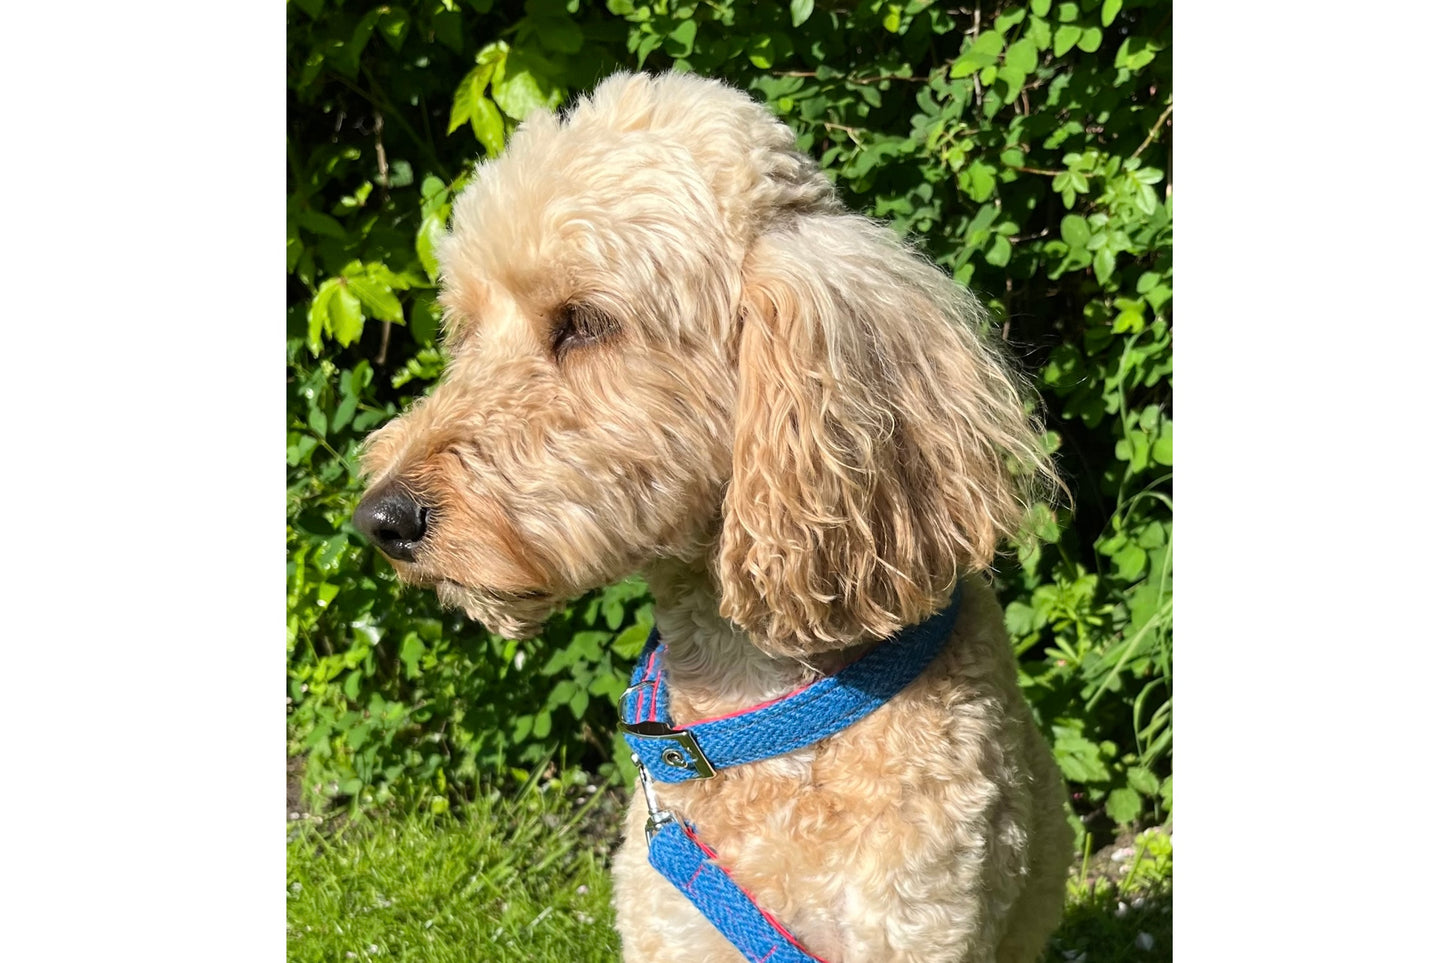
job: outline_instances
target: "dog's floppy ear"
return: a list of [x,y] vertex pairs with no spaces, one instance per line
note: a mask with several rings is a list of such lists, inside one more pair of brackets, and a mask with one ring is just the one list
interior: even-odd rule
[[856,215],[829,213],[798,216],[763,235],[748,256],[737,345],[739,388],[732,480],[726,495],[716,568],[723,614],[750,632],[758,645],[777,654],[799,655],[887,636],[942,607],[958,573],[988,567],[1000,539],[1016,531],[1027,509],[1034,480],[1055,478],[1008,368],[982,340],[983,310],[967,292],[901,243],[890,230]]

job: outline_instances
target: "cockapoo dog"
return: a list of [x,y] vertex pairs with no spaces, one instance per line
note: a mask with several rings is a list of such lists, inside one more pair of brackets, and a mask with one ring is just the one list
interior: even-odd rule
[[[911,684],[859,722],[808,747],[696,780],[656,786],[655,803],[688,823],[726,871],[789,936],[793,950],[835,963],[1035,961],[1060,918],[1071,848],[1060,775],[1017,687],[1015,662],[992,591],[979,579],[1000,539],[1018,528],[1036,483],[1054,479],[1013,378],[984,338],[985,318],[976,300],[878,224],[843,210],[828,180],[766,108],[719,82],[676,75],[614,75],[562,116],[533,115],[455,201],[451,231],[439,250],[449,367],[434,392],[370,438],[364,460],[373,482],[357,511],[357,525],[392,558],[398,573],[507,637],[526,637],[562,601],[641,570],[653,593],[675,726],[739,711],[836,672],[947,605],[959,585],[963,602],[944,649]],[[737,963],[744,955],[648,862],[647,802],[636,794],[615,864],[617,923],[628,963]]]

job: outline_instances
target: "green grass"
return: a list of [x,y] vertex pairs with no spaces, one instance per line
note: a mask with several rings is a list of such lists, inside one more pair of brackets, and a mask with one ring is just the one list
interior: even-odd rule
[[300,820],[288,823],[288,960],[298,963],[381,960],[426,963],[533,960],[543,963],[616,962],[620,948],[614,932],[602,843],[589,842],[584,831],[588,808],[554,782],[544,789],[532,782],[509,801],[494,794],[455,813],[363,817],[335,829]]
[[[617,963],[620,945],[614,932],[605,857],[620,816],[597,817],[594,801],[609,802],[601,792],[589,798],[555,780],[542,786],[534,779],[509,799],[494,792],[454,813],[371,815],[332,825],[304,819],[288,823],[288,959],[297,963],[380,960],[425,963],[532,960],[541,963]],[[1122,859],[1083,859],[1071,879],[1065,919],[1046,960],[1103,963],[1172,959],[1172,849],[1168,835],[1151,830],[1136,837]]]

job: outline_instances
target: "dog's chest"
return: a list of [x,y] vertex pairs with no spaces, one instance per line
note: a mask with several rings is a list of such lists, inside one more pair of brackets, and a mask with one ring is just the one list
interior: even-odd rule
[[906,879],[926,866],[954,861],[929,827],[949,818],[950,805],[938,786],[926,785],[917,766],[895,767],[889,757],[895,753],[901,724],[886,707],[850,729],[805,750],[725,772],[705,781],[658,787],[660,803],[693,825],[699,837],[718,854],[717,862],[769,912],[782,922],[811,952],[825,959],[869,959],[868,951],[892,945],[896,937],[887,931],[908,917],[896,903],[911,889]]

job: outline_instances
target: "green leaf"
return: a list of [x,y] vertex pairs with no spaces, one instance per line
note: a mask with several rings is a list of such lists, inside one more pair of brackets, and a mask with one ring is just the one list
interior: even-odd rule
[[[329,433],[336,433],[351,423],[357,407],[359,400],[355,394],[347,394],[339,402],[330,422]],[[342,540],[337,551],[346,544],[344,535],[339,536]],[[325,567],[318,556],[318,567]]]
[[1140,184],[1135,198],[1140,211],[1146,216],[1152,215],[1157,208],[1158,197],[1150,186]]
[[328,309],[328,326],[331,336],[343,347],[355,342],[361,333],[363,321],[360,302],[357,296],[342,282],[337,288],[334,296],[330,299]]
[[814,10],[814,0],[790,0],[790,13],[793,27],[799,27],[810,18]]
[[620,628],[625,612],[625,607],[619,599],[609,597],[603,599],[601,607],[607,627],[614,631]]
[[1025,603],[1016,600],[1009,603],[1005,611],[1005,623],[1010,636],[1014,638],[1021,638],[1030,634],[1034,631],[1034,622],[1035,614],[1033,609]]
[[589,702],[587,689],[578,688],[569,701],[568,706],[574,717],[579,720],[583,719]]
[[363,304],[370,315],[384,321],[395,323],[401,323],[403,319],[401,304],[389,288],[374,279],[365,277],[348,278],[348,288]]
[[1148,561],[1147,553],[1136,544],[1128,543],[1113,556],[1116,567],[1120,578],[1126,582],[1132,582],[1136,580],[1143,574]]
[[1012,247],[1007,237],[1002,233],[994,235],[989,248],[985,255],[985,262],[1000,267],[1007,266],[1012,253]]
[[399,52],[407,34],[410,22],[410,18],[406,11],[390,7],[383,9],[378,25],[385,41],[393,50]]
[[1166,421],[1160,437],[1154,441],[1151,451],[1152,459],[1161,465],[1172,466],[1172,421]]
[[1089,746],[1084,752],[1061,752],[1055,747],[1055,758],[1061,772],[1068,781],[1079,783],[1089,783],[1108,782],[1108,771],[1103,762],[1099,759],[1097,747]]
[[329,321],[330,303],[335,297],[340,284],[339,279],[333,278],[322,283],[311,303],[308,313],[307,344],[313,354],[319,354],[321,350],[321,336],[324,330],[329,330]]
[[1053,41],[1053,51],[1056,57],[1061,57],[1076,45],[1082,36],[1083,28],[1073,24],[1066,24],[1058,27],[1054,34]]
[[976,41],[964,48],[950,69],[950,78],[955,79],[968,76],[996,62],[1004,47],[1004,39],[1001,33],[992,30],[981,33]]
[[1101,22],[1104,27],[1110,26],[1122,8],[1122,0],[1104,0],[1101,16]]
[[1129,785],[1142,795],[1147,796],[1155,796],[1159,794],[1160,788],[1160,781],[1154,773],[1146,768],[1138,766],[1132,766],[1127,771],[1127,778]]
[[664,37],[652,32],[643,33],[636,49],[637,65],[640,69],[645,63],[650,54],[662,44]]
[[1074,214],[1064,215],[1060,226],[1062,239],[1073,249],[1080,250],[1086,249],[1092,236],[1086,220],[1081,216]]
[[1004,60],[1005,67],[1018,70],[1025,74],[1032,73],[1038,66],[1038,53],[1034,44],[1030,39],[1024,38],[1010,45]]
[[997,68],[997,77],[1005,82],[1006,90],[1003,99],[1005,103],[1012,103],[1018,96],[1026,80],[1026,75],[1024,71],[1015,65],[1006,64]]
[[635,658],[641,653],[651,629],[650,625],[635,624],[617,635],[612,643],[612,649],[620,656],[626,658]]
[[418,663],[425,651],[425,645],[416,632],[409,632],[404,639],[397,656],[403,663],[408,678],[416,678],[420,673]]
[[1142,331],[1144,327],[1144,315],[1136,308],[1126,308],[1121,310],[1112,323],[1111,330],[1115,333],[1137,333]]
[[309,435],[288,435],[288,438],[294,437],[295,441],[288,445],[287,458],[288,465],[294,466],[299,465],[305,460],[307,455],[315,449],[318,443],[317,439]]
[[475,61],[479,66],[498,65],[505,61],[511,48],[507,42],[499,40],[489,43],[480,49],[475,57]]
[[1123,826],[1131,823],[1138,817],[1142,810],[1142,801],[1138,793],[1133,788],[1119,788],[1110,792],[1105,803],[1105,810],[1109,817],[1117,824]]
[[992,166],[980,161],[976,161],[967,168],[968,185],[962,185],[973,200],[980,202],[986,201],[993,195],[996,185],[996,172]]
[[994,29],[1004,33],[1024,20],[1027,12],[1021,7],[1011,7],[1006,9],[997,16]]
[[1134,71],[1143,68],[1155,58],[1155,49],[1147,40],[1137,37],[1128,37],[1120,47],[1116,55],[1114,67]]
[[1090,53],[1096,52],[1102,44],[1103,34],[1100,28],[1092,26],[1084,29],[1078,42],[1079,48],[1084,51]]
[[1051,0],[1030,0],[1030,10],[1035,16],[1042,17],[1048,13],[1052,5]]
[[[308,427],[319,437],[326,438],[328,430],[328,420],[324,411],[319,407],[314,407],[308,412],[307,421]],[[335,585],[323,585],[318,588],[318,604],[323,606],[333,598],[337,590]]]
[[1109,772],[1101,756],[1101,746],[1083,737],[1081,725],[1074,720],[1065,720],[1063,724],[1057,722],[1052,725],[1054,757],[1066,779],[1079,783],[1108,783]]
[[543,676],[555,675],[574,661],[575,655],[568,649],[559,649],[553,651],[547,660],[538,671]]
[[415,249],[419,260],[431,280],[435,281],[438,276],[438,264],[436,254],[436,246],[446,234],[446,217],[444,213],[434,211],[424,215],[415,240]]
[[341,240],[349,240],[349,235],[336,219],[322,212],[308,209],[304,209],[297,212],[295,217],[297,224],[316,234]]
[[1026,36],[1034,46],[1036,50],[1041,51],[1049,48],[1052,37],[1052,27],[1047,21],[1036,17],[1030,18]]
[[687,19],[678,24],[666,37],[663,44],[664,50],[673,60],[691,56],[698,30],[697,20]]
[[534,110],[550,110],[560,105],[564,95],[562,89],[551,78],[547,61],[514,47],[498,65],[492,83],[492,94],[497,107],[513,120],[522,121]]
[[375,9],[361,17],[353,30],[350,40],[343,45],[330,49],[328,60],[335,65],[340,72],[350,78],[354,78],[359,70],[360,57],[382,14],[382,10]]
[[574,679],[562,679],[557,682],[545,700],[545,704],[549,707],[554,707],[568,701],[578,692],[580,687]]
[[492,157],[499,156],[502,152],[504,145],[504,123],[501,114],[493,103],[483,97],[475,102],[470,118],[474,135]]
[[434,343],[440,322],[440,310],[431,298],[417,298],[413,303],[408,327],[417,342],[424,345]]
[[1101,283],[1107,282],[1114,272],[1115,266],[1115,254],[1111,249],[1104,247],[1094,251],[1093,266],[1096,276]]
[[493,61],[473,68],[465,77],[455,90],[447,133],[451,134],[470,120],[477,102],[486,102],[486,88],[493,76],[496,65]]
[[773,63],[772,40],[770,34],[754,37],[748,48],[748,56],[751,63],[760,69],[770,69]]

